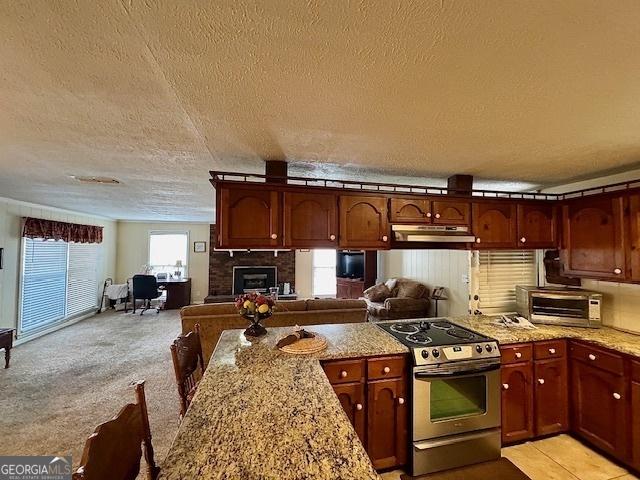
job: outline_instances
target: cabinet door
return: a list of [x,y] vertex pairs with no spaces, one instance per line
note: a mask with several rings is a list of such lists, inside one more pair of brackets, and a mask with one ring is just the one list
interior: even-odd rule
[[634,281],[640,281],[640,194],[634,194],[629,197],[630,223],[629,255],[631,271],[629,277]]
[[346,248],[373,249],[389,249],[389,231],[387,201],[385,197],[365,196],[345,196],[340,196],[340,246]]
[[517,208],[517,234],[519,246],[523,248],[554,248],[556,245],[556,207],[550,204],[527,203],[525,204],[519,204]]
[[432,203],[433,224],[444,225],[459,225],[464,226],[470,224],[470,203],[462,201],[434,200]]
[[337,244],[338,234],[337,201],[337,197],[332,194],[306,193],[298,193],[284,192],[284,246],[299,248],[314,248],[318,247],[335,248]]
[[217,207],[220,211],[218,218],[220,227],[218,246],[222,248],[267,248],[276,247],[282,245],[279,211],[279,193],[254,186],[234,186],[232,187],[220,187],[219,201]]
[[341,299],[350,298],[350,285],[349,280],[345,279],[337,278],[337,287],[336,298]]
[[640,382],[633,381],[631,385],[632,407],[631,406],[632,418],[632,464],[636,470],[640,470]]
[[411,223],[430,223],[432,218],[431,203],[428,199],[422,198],[395,198],[390,201],[391,208],[390,213],[391,221],[400,223],[404,222]]
[[502,393],[502,443],[506,444],[528,439],[533,437],[533,391],[532,386],[533,366],[531,362],[503,365],[501,369]]
[[535,418],[535,432],[537,436],[559,433],[567,431],[569,422],[568,413],[568,383],[567,358],[554,359],[537,361],[534,366]]
[[619,197],[585,197],[578,200],[572,201],[563,206],[563,246],[562,255],[565,271],[571,274],[599,278],[624,279],[626,275],[625,260],[625,239],[623,223],[624,205],[623,198]]
[[366,431],[365,414],[366,410],[365,393],[365,385],[362,383],[350,383],[348,384],[334,385],[333,388],[341,404],[363,445],[366,445]]
[[629,403],[627,381],[624,376],[615,374],[584,363],[577,360],[572,360],[572,376],[571,381],[572,403],[572,424],[576,434],[606,452],[620,459],[626,459],[628,455],[629,431],[628,423],[629,419]]
[[368,402],[367,451],[376,469],[391,468],[405,464],[407,456],[407,438],[408,422],[406,403],[406,385],[403,377],[392,380],[373,381],[368,383]]
[[472,215],[473,233],[476,237],[476,248],[517,248],[516,233],[516,205],[506,202],[474,202],[472,209]]

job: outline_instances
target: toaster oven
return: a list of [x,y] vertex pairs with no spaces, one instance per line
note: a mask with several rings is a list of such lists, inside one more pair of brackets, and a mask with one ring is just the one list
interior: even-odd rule
[[533,323],[569,326],[599,328],[602,322],[601,315],[602,293],[573,288],[542,287],[524,286],[516,286],[516,300],[518,314],[524,317]]

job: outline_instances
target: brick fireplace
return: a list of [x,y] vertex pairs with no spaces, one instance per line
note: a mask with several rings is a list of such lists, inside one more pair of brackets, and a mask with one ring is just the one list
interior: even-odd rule
[[214,251],[215,239],[215,225],[211,225],[210,234],[210,242],[209,275],[209,296],[230,296],[233,292],[233,266],[240,266],[258,267],[267,266],[275,266],[277,270],[277,282],[281,284],[286,282],[295,287],[295,251],[279,252],[277,257],[271,252],[258,252],[234,251],[232,258],[227,251]]

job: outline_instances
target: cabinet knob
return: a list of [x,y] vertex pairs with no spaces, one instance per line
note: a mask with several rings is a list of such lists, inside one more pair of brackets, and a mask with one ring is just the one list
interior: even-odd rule
[[596,359],[596,355],[592,354],[589,354],[588,357],[591,361],[595,361]]
[[481,244],[481,239],[480,238],[476,238],[475,242],[479,244],[480,242]]
[[402,405],[405,403],[405,399],[401,397],[399,399],[398,397],[398,402],[401,406]]
[[618,275],[622,273],[622,270],[619,268],[615,268],[614,270],[614,274]]
[[522,357],[522,353],[520,352],[516,352],[515,355],[516,358],[519,359]]
[[432,217],[432,213],[431,212],[427,212],[426,215],[427,218],[431,218]]
[[391,370],[390,367],[386,366],[383,368],[383,372],[386,374],[390,373]]
[[332,234],[329,236],[329,238],[332,242],[333,241],[336,239],[336,236]]
[[441,219],[441,215],[438,213],[436,213],[435,216],[435,218],[439,219],[440,217]]
[[554,354],[556,353],[556,349],[554,348],[549,348],[549,350],[548,350],[550,354]]
[[522,243],[526,243],[526,237],[521,237],[520,242]]
[[502,386],[504,390],[508,390],[509,388],[509,384],[504,383],[503,385],[502,383]]
[[344,370],[340,372],[340,377],[342,378],[346,378],[348,374],[347,375],[347,371],[344,371]]
[[621,395],[619,393],[615,392],[613,394],[614,399],[619,400],[621,399]]
[[541,378],[542,379],[538,379],[538,383],[541,385],[543,385],[545,382],[545,380]]
[[388,240],[388,236],[387,235],[383,235],[382,237],[382,241],[386,242]]
[[271,239],[275,239],[274,240],[278,238],[278,235],[274,233],[272,234],[271,235]]
[[360,411],[363,409],[363,405],[359,403],[357,405],[356,403],[356,408],[359,412]]

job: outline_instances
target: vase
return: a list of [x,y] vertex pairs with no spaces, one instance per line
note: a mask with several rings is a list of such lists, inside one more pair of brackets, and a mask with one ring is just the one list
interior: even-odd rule
[[261,321],[271,316],[270,312],[266,314],[258,314],[260,313],[252,314],[246,314],[242,316],[251,322],[251,324],[244,332],[244,336],[257,337],[264,336],[267,332],[266,328],[261,324]]

